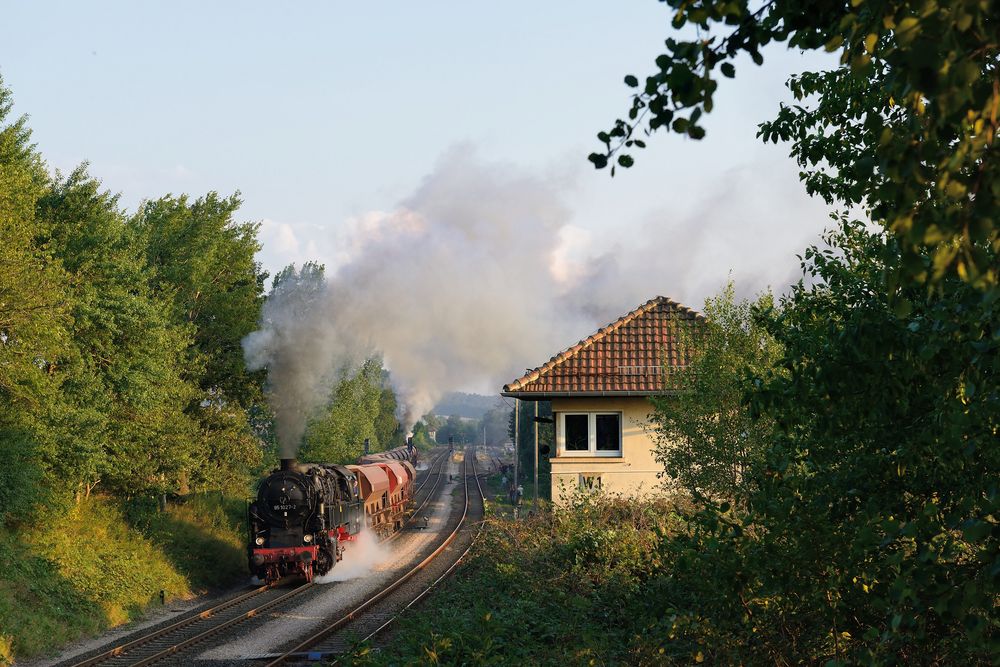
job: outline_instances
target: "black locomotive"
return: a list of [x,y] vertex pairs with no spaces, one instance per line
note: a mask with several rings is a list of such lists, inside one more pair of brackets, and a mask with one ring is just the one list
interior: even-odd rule
[[301,574],[310,582],[314,575],[325,575],[342,557],[343,543],[354,539],[364,526],[365,512],[358,481],[354,472],[343,466],[315,464],[297,464],[294,459],[282,459],[280,468],[261,481],[256,501],[249,506],[248,514],[249,532],[248,559],[251,572],[261,579],[270,583],[285,575]]

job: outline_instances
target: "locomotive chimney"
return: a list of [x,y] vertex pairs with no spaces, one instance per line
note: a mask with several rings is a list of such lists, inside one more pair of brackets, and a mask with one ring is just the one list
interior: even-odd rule
[[280,458],[280,470],[285,471],[293,470],[297,464],[296,459],[292,458]]

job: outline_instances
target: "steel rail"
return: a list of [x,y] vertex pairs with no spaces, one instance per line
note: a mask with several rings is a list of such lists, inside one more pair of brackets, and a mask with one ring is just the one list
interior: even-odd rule
[[[419,488],[415,490],[413,496],[415,501],[416,495],[426,484],[432,474],[436,476],[434,484],[419,506],[404,520],[403,525],[404,527],[414,519],[417,515],[427,504],[431,498],[435,496],[435,492],[439,486],[442,478],[443,471],[443,462],[450,459],[450,454],[446,452],[441,454],[434,462],[442,464],[434,474],[429,469],[427,475]],[[379,540],[379,544],[387,544],[403,533],[402,528],[393,532],[383,539]]]
[[[384,623],[362,639],[356,645],[369,641],[384,631],[405,613],[417,604],[453,572],[472,550],[482,531],[481,523],[479,529],[470,544],[456,560],[436,579],[406,605]],[[476,468],[474,459],[472,463],[474,475],[485,517],[485,498]],[[335,659],[334,663],[339,662]]]
[[[242,603],[273,588],[278,583],[275,582],[237,596],[201,612],[189,616],[174,623],[115,647],[78,663],[73,663],[71,667],[90,667],[120,656],[198,622],[207,620],[232,607]],[[314,585],[308,583],[228,621],[210,628],[196,636],[172,645],[166,649],[132,664],[132,667],[138,667],[150,664],[169,656],[217,632],[254,617],[272,607],[300,594]],[[408,523],[423,508],[439,486],[443,465],[439,465],[449,456],[446,452],[436,457],[428,468],[428,474],[414,492],[414,496],[426,486],[432,476],[436,476],[435,482],[423,502],[404,523]],[[403,531],[399,530],[380,542],[385,543],[390,541]]]
[[444,460],[448,456],[448,452],[443,452],[434,459],[428,467],[428,473],[419,487],[414,490],[414,497],[420,492],[429,480],[429,479],[432,474],[436,474],[440,475],[440,470],[436,473],[432,472],[433,468],[440,462]]
[[393,582],[363,602],[355,609],[309,637],[265,665],[265,667],[275,667],[285,663],[288,659],[296,657],[304,652],[310,647],[322,641],[358,617],[372,606],[386,597],[424,568],[449,546],[456,537],[464,525],[468,514],[469,506],[468,473],[464,478],[465,502],[462,515],[456,527],[436,549],[419,563]]
[[294,597],[315,586],[316,585],[310,582],[302,585],[277,598],[206,630],[194,636],[176,643],[157,653],[132,664],[131,667],[144,667],[170,656],[208,637],[245,620],[252,618],[269,609]]
[[274,587],[274,584],[269,584],[243,594],[234,597],[204,611],[186,617],[176,622],[113,648],[78,663],[73,663],[72,667],[88,667],[122,655],[127,652],[194,623],[211,618],[220,612],[258,595]]

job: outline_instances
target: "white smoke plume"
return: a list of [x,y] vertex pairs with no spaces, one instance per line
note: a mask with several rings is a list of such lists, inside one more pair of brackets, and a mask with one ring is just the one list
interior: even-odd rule
[[387,545],[380,543],[373,533],[367,529],[363,529],[357,536],[356,540],[345,544],[343,559],[334,566],[327,574],[315,577],[313,582],[321,584],[352,580],[366,575],[374,571],[383,564],[389,561],[392,555]]
[[[282,452],[295,453],[310,413],[328,399],[330,386],[339,373],[374,353],[381,353],[406,413],[400,416],[407,428],[430,409],[444,392],[473,385],[498,387],[634,307],[657,294],[672,296],[695,308],[724,284],[731,268],[737,280],[750,271],[753,291],[788,276],[797,263],[793,255],[804,247],[798,236],[781,243],[781,225],[810,229],[798,220],[780,216],[763,195],[761,210],[728,210],[720,201],[735,197],[734,187],[763,188],[759,182],[736,171],[728,188],[706,206],[705,216],[675,224],[662,215],[644,229],[619,234],[610,242],[593,238],[573,225],[564,197],[564,181],[527,174],[511,165],[483,162],[463,148],[448,151],[413,194],[390,213],[373,212],[351,221],[337,243],[336,263],[323,285],[305,278],[279,285],[265,306],[260,330],[244,339],[249,368],[268,368],[268,392],[277,420]],[[747,215],[770,220],[776,236],[754,232]]]

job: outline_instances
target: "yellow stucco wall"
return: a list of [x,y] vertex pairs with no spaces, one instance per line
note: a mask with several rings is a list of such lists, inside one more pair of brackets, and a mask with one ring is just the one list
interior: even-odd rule
[[[605,493],[629,495],[648,495],[662,493],[662,480],[656,476],[663,468],[654,459],[652,434],[647,431],[649,415],[652,411],[652,406],[646,398],[560,398],[552,399],[552,408],[556,417],[557,429],[561,428],[559,413],[574,412],[619,412],[622,416],[622,457],[594,457],[575,455],[561,451],[557,444],[556,457],[551,457],[552,473],[552,498],[557,502],[564,499],[564,494],[576,492],[580,482],[580,475],[600,475],[601,487]],[[560,441],[561,432],[557,431],[557,443]]]

